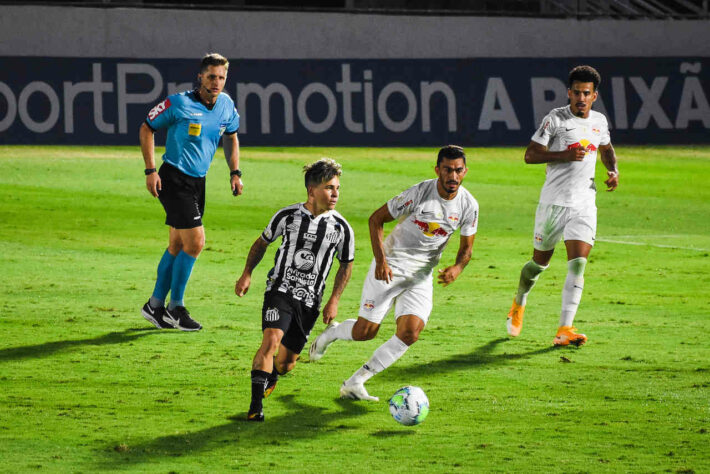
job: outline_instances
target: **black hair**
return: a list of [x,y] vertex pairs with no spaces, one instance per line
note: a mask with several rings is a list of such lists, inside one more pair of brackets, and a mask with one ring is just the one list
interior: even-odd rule
[[593,83],[595,92],[601,82],[601,76],[593,67],[586,65],[575,66],[570,72],[568,79],[568,88],[571,88],[573,82],[580,82],[585,83],[589,82]]
[[452,160],[455,159],[462,158],[466,165],[466,156],[463,148],[459,146],[453,145],[447,145],[440,149],[438,153],[437,160],[437,167],[439,166],[443,159],[448,159]]

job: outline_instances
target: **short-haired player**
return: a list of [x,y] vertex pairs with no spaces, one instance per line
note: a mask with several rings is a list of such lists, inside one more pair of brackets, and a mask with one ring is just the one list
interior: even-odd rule
[[591,109],[597,97],[601,76],[592,66],[579,66],[572,69],[568,78],[568,91],[569,105],[552,110],[542,121],[525,152],[525,162],[529,164],[547,163],[546,176],[536,213],[533,243],[533,257],[522,268],[517,292],[507,319],[507,331],[513,338],[520,334],[528,295],[542,272],[547,268],[554,252],[555,245],[562,239],[566,248],[568,269],[562,292],[562,303],[559,325],[553,344],[564,346],[571,344],[579,346],[587,341],[586,335],[578,333],[573,323],[581,299],[584,283],[584,272],[588,256],[594,244],[597,223],[596,190],[594,178],[598,151],[607,170],[606,191],[615,191],[619,182],[617,158],[611,143],[606,116]]
[[247,417],[248,421],[263,421],[263,399],[274,390],[279,376],[293,369],[319,314],[326,279],[336,256],[339,264],[330,297],[323,308],[323,322],[328,325],[337,315],[339,300],[351,274],[354,255],[354,234],[349,224],[335,209],[340,191],[341,166],[333,160],[325,158],[304,167],[307,202],[290,205],[277,211],[250,249],[243,272],[235,286],[235,292],[240,298],[246,294],[251,284],[251,274],[263,257],[268,246],[280,237],[282,241],[275,257],[274,266],[268,274],[262,312],[262,342],[253,359],[251,375],[251,401]]
[[[450,145],[439,150],[435,171],[437,178],[420,182],[394,197],[372,214],[369,219],[370,237],[374,258],[363,286],[358,318],[330,324],[312,344],[309,351],[311,361],[318,361],[331,343],[338,339],[363,341],[375,338],[385,316],[393,306],[396,320],[395,334],[377,349],[366,363],[344,382],[340,389],[341,398],[377,400],[374,396],[369,395],[364,386],[365,382],[397,361],[418,339],[432,312],[433,270],[439,262],[442,252],[458,228],[460,234],[459,247],[455,263],[438,271],[438,282],[445,286],[456,280],[470,260],[478,221],[478,202],[461,184],[467,172],[466,155],[461,147]],[[396,220],[400,221],[384,241],[384,224]]]

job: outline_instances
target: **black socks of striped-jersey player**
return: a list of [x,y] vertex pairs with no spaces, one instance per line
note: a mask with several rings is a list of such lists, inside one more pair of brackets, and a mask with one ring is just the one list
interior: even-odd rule
[[251,370],[251,402],[249,410],[249,414],[255,413],[259,413],[263,411],[263,404],[262,404],[264,393],[270,374],[267,372],[259,370]]

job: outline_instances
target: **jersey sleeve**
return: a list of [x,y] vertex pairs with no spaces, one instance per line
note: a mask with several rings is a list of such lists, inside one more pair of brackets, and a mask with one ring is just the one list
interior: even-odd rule
[[262,233],[261,238],[270,244],[276,240],[283,234],[285,226],[286,219],[290,212],[282,209],[272,216],[268,224]]
[[544,117],[539,127],[531,138],[531,140],[535,142],[544,146],[548,146],[552,139],[556,133],[558,125],[558,121],[556,117],[551,113]]
[[469,236],[477,234],[479,207],[477,201],[473,198],[470,206],[469,206],[464,214],[464,218],[460,227],[460,236]]
[[240,116],[236,108],[237,107],[232,107],[231,113],[229,114],[225,131],[225,134],[230,135],[234,134],[238,131],[240,123]]
[[169,96],[163,101],[153,107],[148,113],[146,120],[147,125],[154,130],[165,128],[171,125],[174,121],[175,114],[174,113],[176,105],[172,103],[176,101],[174,96]]
[[395,220],[405,216],[409,215],[418,204],[421,197],[420,187],[422,183],[420,183],[404,191],[403,192],[387,201],[387,206],[390,213]]
[[601,131],[600,145],[605,146],[610,144],[611,143],[609,126],[606,117],[602,116],[603,118],[603,124],[602,122],[603,127]]
[[338,219],[338,222],[342,224],[343,230],[340,240],[336,249],[337,258],[342,263],[347,263],[354,260],[354,253],[355,249],[354,244],[354,233],[350,225],[343,219]]

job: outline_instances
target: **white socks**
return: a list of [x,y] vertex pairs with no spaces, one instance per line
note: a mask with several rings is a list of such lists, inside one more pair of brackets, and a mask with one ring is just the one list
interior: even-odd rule
[[525,306],[528,294],[534,286],[539,276],[548,266],[542,266],[530,259],[523,267],[520,274],[520,278],[518,290],[514,301],[521,306]]
[[357,371],[345,382],[347,385],[354,384],[363,384],[373,376],[387,368],[403,356],[409,347],[394,334],[391,338],[375,350],[370,360]]
[[338,339],[343,340],[353,340],[352,334],[352,330],[357,320],[355,319],[347,319],[334,328],[329,331],[328,337],[326,341],[329,343],[333,341]]
[[579,257],[568,261],[568,272],[565,281],[562,294],[562,305],[559,326],[572,326],[582,294],[584,285],[584,271],[587,261],[585,257]]

